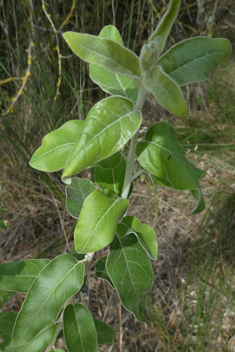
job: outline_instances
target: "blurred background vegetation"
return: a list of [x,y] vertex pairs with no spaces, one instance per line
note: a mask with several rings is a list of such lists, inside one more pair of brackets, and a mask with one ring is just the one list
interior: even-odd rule
[[[188,193],[153,187],[149,179],[143,176],[136,180],[136,189],[131,197],[130,215],[135,213],[156,230],[159,243],[159,259],[153,264],[155,280],[149,303],[149,324],[147,329],[135,322],[129,313],[120,309],[118,298],[111,288],[93,279],[90,280],[90,290],[84,292],[83,300],[97,317],[111,324],[117,332],[117,339],[114,344],[99,351],[235,351],[235,308],[234,303],[235,277],[234,273],[235,231],[235,155],[234,151],[235,113],[235,61],[233,55],[220,66],[208,81],[188,87],[184,90],[188,105],[188,113],[183,119],[175,118],[159,107],[151,97],[147,99],[144,109],[143,128],[161,120],[166,120],[174,126],[178,137],[191,161],[208,173],[201,183],[208,209],[199,216],[190,216],[193,201]],[[98,35],[103,26],[113,24],[118,28],[127,47],[138,53],[166,9],[168,0],[46,0],[0,0],[0,153],[1,157],[0,192],[0,258],[2,262],[44,257],[53,257],[65,251],[67,240],[72,245],[74,222],[66,213],[64,187],[60,181],[61,173],[45,174],[29,167],[28,162],[44,136],[70,119],[84,119],[92,105],[106,95],[89,79],[89,67],[72,54],[62,37],[62,33],[69,30]],[[227,37],[235,46],[235,1],[223,0],[183,0],[180,12],[167,44],[167,48],[183,39],[200,35],[212,37]],[[13,300],[3,305],[3,309],[18,310],[24,296],[16,295]],[[96,259],[104,254],[101,250]]]

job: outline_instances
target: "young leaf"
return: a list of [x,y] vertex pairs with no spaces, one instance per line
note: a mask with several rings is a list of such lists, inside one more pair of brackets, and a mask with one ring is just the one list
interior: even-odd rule
[[27,344],[40,333],[41,330],[56,319],[61,309],[67,300],[79,291],[83,284],[84,276],[84,264],[79,262],[72,256],[68,254],[62,254],[50,262],[39,274],[31,287],[25,300],[17,317],[13,333],[13,342],[15,346],[19,347]]
[[139,243],[134,233],[121,238],[116,235],[114,240],[111,244],[106,266],[107,271],[118,293],[124,307],[135,315],[136,319],[142,322],[145,322],[146,312],[146,302],[145,293],[151,289],[153,280],[153,275],[151,265],[148,257],[145,251]]
[[50,261],[49,259],[35,259],[31,260],[27,260],[20,262],[5,263],[0,265],[0,285],[2,290],[14,292],[18,292],[27,293],[29,289],[40,272]]
[[161,66],[154,66],[150,71],[145,74],[144,78],[144,82],[145,86],[154,96],[159,104],[173,114],[180,117],[184,115],[187,111],[187,105],[184,98],[183,94],[180,88],[170,76],[169,76],[162,70]]
[[13,296],[14,292],[10,292],[0,289],[0,307],[1,309],[3,305]]
[[136,132],[141,124],[142,116],[141,112],[133,109],[133,103],[127,99],[119,97],[109,97],[97,103],[90,111],[87,117],[80,135],[70,155],[63,173],[62,178],[66,183],[66,178],[75,174],[89,167],[95,163],[110,156],[122,148],[126,143]]
[[126,162],[123,158],[121,162],[119,165],[112,169],[105,170],[99,167],[95,167],[95,181],[102,190],[107,189],[111,189],[115,192],[120,196],[121,196],[125,177],[126,166]]
[[71,305],[70,303],[65,309],[63,317],[64,331],[64,335],[66,344],[69,352],[98,352],[97,336],[96,331],[95,325],[92,317],[90,313],[83,305],[79,304]]
[[154,31],[149,38],[148,41],[149,42],[153,41],[156,37],[161,37],[160,46],[160,53],[164,50],[166,42],[167,39],[170,33],[172,26],[174,22],[177,17],[180,7],[181,3],[181,0],[171,0],[167,8],[167,10],[161,19],[158,25]]
[[65,123],[59,128],[48,134],[43,138],[41,147],[38,148],[34,153],[29,163],[31,167],[43,171],[51,172],[60,170],[60,169],[64,168],[67,159],[81,131],[84,122],[80,120],[72,120]]
[[88,180],[90,179],[74,177],[72,180],[71,184],[66,186],[65,190],[66,192],[66,207],[69,214],[75,218],[79,218],[79,215],[81,211],[83,203],[87,196],[95,190],[96,188],[92,181]]
[[175,45],[160,58],[157,64],[161,66],[166,73],[180,86],[183,86],[195,82],[206,80],[217,66],[226,58],[231,54],[231,43],[226,39],[220,38],[196,37],[194,38],[187,39]]
[[136,218],[132,216],[127,216],[122,219],[122,222],[118,224],[117,229],[117,234],[121,237],[123,237],[131,233],[135,234],[136,235],[139,242],[143,248],[151,258],[155,260],[157,259],[158,247],[156,235],[152,229],[147,224],[143,224]]
[[119,198],[117,194],[110,190],[101,191],[97,189],[93,192],[85,199],[74,234],[75,246],[77,252],[82,253],[86,253],[98,251],[108,245],[113,240],[118,220],[122,217],[127,208],[129,203],[127,199]]
[[6,350],[6,352],[40,352],[44,351],[47,346],[53,341],[55,335],[56,329],[56,324],[54,323],[46,327],[28,342],[26,343],[22,346],[16,346],[13,341]]
[[136,151],[138,160],[142,166],[144,168],[150,173],[156,176],[160,181],[165,180],[167,185],[179,190],[190,190],[198,202],[195,208],[193,209],[192,214],[196,214],[204,210],[205,206],[199,182],[198,181],[198,172],[195,171],[195,168],[186,158],[182,147],[178,143],[173,128],[165,122],[160,122],[153,125],[147,132],[144,140],[138,143],[136,147]]
[[116,335],[115,331],[113,329],[103,322],[97,319],[94,319],[95,329],[96,327],[98,345],[106,344],[110,343],[115,339]]
[[[111,72],[106,69],[90,63],[90,78],[97,84],[106,92],[112,95],[118,95],[123,96],[130,99],[135,102],[137,98],[138,92],[138,87],[135,82],[131,78],[127,77],[117,74]],[[118,43],[123,46],[123,42],[119,32],[114,26],[110,25],[105,27],[100,31],[99,37],[110,39]]]
[[63,34],[65,40],[70,47],[73,52],[83,60],[87,62],[104,68],[116,74],[121,74],[121,75],[135,79],[138,79],[141,75],[138,57],[131,51],[120,44],[112,40],[87,34],[77,33],[71,32],[67,32]]
[[96,271],[95,275],[99,278],[106,281],[114,288],[114,286],[108,275],[106,268],[106,264],[107,256],[100,257],[96,264]]

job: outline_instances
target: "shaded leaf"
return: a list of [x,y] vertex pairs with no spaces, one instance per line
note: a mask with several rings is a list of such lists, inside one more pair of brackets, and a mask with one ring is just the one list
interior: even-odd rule
[[14,292],[18,292],[27,293],[29,289],[40,272],[50,261],[49,259],[35,259],[31,260],[26,260],[21,262],[17,262],[5,263],[0,265],[0,283],[1,289],[8,291]]
[[102,168],[98,167],[95,168],[95,181],[102,190],[107,189],[111,189],[115,192],[120,196],[121,196],[125,177],[126,166],[126,162],[123,158],[120,163],[114,168],[113,169],[103,170]]
[[175,45],[160,58],[157,64],[162,66],[163,70],[180,86],[186,85],[195,82],[206,80],[217,66],[226,58],[231,54],[231,43],[226,39],[220,38],[196,37],[194,38],[187,39]]
[[97,103],[90,111],[87,117],[80,135],[70,155],[66,166],[62,176],[62,178],[66,183],[66,178],[79,172],[89,167],[99,161],[106,158],[120,150],[126,143],[136,132],[141,124],[142,116],[141,112],[133,109],[133,103],[127,99],[119,97],[109,97]]
[[71,305],[70,303],[65,309],[63,317],[64,331],[64,335],[66,344],[68,348],[69,352],[98,352],[97,338],[95,326],[93,319],[90,313],[83,305],[79,304]]
[[107,272],[115,287],[118,293],[123,306],[134,314],[137,320],[144,322],[146,317],[146,302],[145,293],[151,289],[153,280],[153,275],[151,265],[148,257],[145,251],[139,243],[134,233],[121,238],[116,235],[114,240],[111,244],[106,266]]
[[[118,95],[123,96],[130,99],[135,102],[137,98],[138,92],[138,87],[135,82],[131,78],[123,76],[122,75],[113,73],[106,69],[90,63],[90,78],[97,84],[106,92],[112,95]],[[101,37],[113,40],[123,46],[123,42],[119,32],[114,26],[110,25],[104,27],[101,31],[98,37]]]
[[113,240],[118,220],[122,217],[127,208],[129,203],[127,199],[123,199],[121,198],[111,190],[106,190],[103,192],[97,189],[86,198],[83,205],[75,231],[74,238],[76,251],[80,253],[86,253],[98,251],[108,245]]
[[139,242],[143,248],[151,258],[155,260],[157,259],[158,247],[156,235],[152,229],[151,227],[146,224],[142,224],[136,217],[131,216],[127,216],[122,219],[122,222],[118,224],[117,229],[117,233],[120,237],[124,237],[129,234],[132,233],[136,235]]
[[[199,172],[186,158],[183,148],[178,143],[173,128],[165,122],[160,122],[153,125],[147,132],[144,140],[137,143],[136,150],[138,160],[142,166],[144,168],[151,174],[157,177],[161,183],[179,190],[190,190],[198,202],[192,213],[196,214],[204,210],[205,206],[199,182],[198,181]],[[205,174],[200,171],[200,178]]]
[[84,259],[85,258],[85,254],[81,254],[76,252],[75,247],[76,246],[74,246],[70,249],[69,254],[73,255],[76,259],[80,261]]
[[4,220],[0,219],[0,230],[5,230],[7,227],[4,222]]
[[159,104],[173,114],[180,117],[184,115],[187,111],[187,105],[184,98],[183,94],[180,88],[170,76],[169,76],[162,70],[161,66],[154,66],[150,71],[145,74],[144,78],[144,82],[145,86],[154,96]]
[[100,257],[96,264],[96,271],[95,275],[99,278],[106,281],[110,284],[110,286],[114,287],[113,283],[112,283],[111,279],[110,279],[106,269],[106,264],[107,256]]
[[78,218],[82,208],[83,203],[87,196],[95,190],[96,188],[92,181],[86,178],[82,178],[74,177],[72,180],[71,184],[66,186],[65,190],[66,192],[66,207],[69,214],[75,218]]
[[95,329],[96,327],[98,345],[100,345],[110,343],[115,339],[116,335],[115,331],[113,329],[103,322],[97,319],[94,319]]
[[0,289],[0,308],[13,296],[14,292],[10,292]]
[[34,152],[29,163],[31,167],[39,170],[44,171],[50,172],[57,171],[65,167],[66,161],[70,153],[73,148],[75,143],[78,138],[84,122],[80,120],[71,120],[62,125],[61,127],[48,134],[43,138],[41,147],[40,147]]
[[121,152],[117,152],[109,157],[98,162],[91,166],[96,167],[101,167],[103,169],[110,169],[114,168],[120,164],[123,158],[122,154]]
[[13,342],[15,346],[20,346],[25,345],[28,343],[39,334],[41,330],[56,319],[61,309],[67,300],[79,291],[83,284],[84,276],[84,264],[79,262],[72,256],[68,254],[62,254],[53,260],[42,270],[33,283],[17,317],[13,333]]
[[123,75],[131,78],[138,79],[141,74],[140,70],[138,57],[131,51],[120,44],[110,39],[95,36],[87,34],[70,32],[65,32],[63,36],[65,40],[70,47],[73,52],[83,60],[91,64],[94,64],[109,70],[114,73]]

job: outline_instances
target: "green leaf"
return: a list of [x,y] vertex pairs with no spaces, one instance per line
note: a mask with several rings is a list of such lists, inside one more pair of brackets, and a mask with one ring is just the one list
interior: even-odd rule
[[194,38],[187,39],[175,45],[169,50],[159,59],[158,64],[162,66],[163,70],[180,86],[183,86],[195,82],[206,80],[217,66],[226,58],[231,54],[231,43],[226,39],[220,38],[196,37]]
[[110,246],[110,250],[107,261],[106,268],[109,276],[115,286],[124,307],[135,315],[136,319],[144,323],[146,316],[146,302],[145,293],[151,289],[153,280],[153,275],[151,265],[148,257],[145,251],[139,243],[134,233],[121,238],[116,235],[114,240]]
[[142,224],[136,217],[131,216],[127,216],[122,219],[122,222],[118,224],[117,229],[117,234],[121,237],[123,237],[131,233],[135,234],[136,235],[139,242],[143,248],[150,257],[155,260],[157,259],[158,249],[157,239],[155,234],[151,227],[146,224]]
[[91,166],[96,167],[101,167],[103,169],[107,170],[112,169],[118,166],[121,162],[123,158],[123,156],[121,152],[117,152],[109,157],[98,162]]
[[123,199],[111,190],[106,190],[102,192],[98,189],[93,192],[85,199],[74,234],[75,246],[77,252],[84,253],[94,252],[99,250],[111,243],[114,237],[118,220],[122,217],[127,208],[129,203],[127,199]]
[[96,330],[94,322],[92,317],[90,313],[83,305],[79,304],[71,305],[70,303],[66,308],[63,315],[64,333],[65,341],[69,352],[98,352],[98,348]]
[[[19,312],[0,312],[0,330],[4,333],[10,336],[11,336],[13,329],[15,320],[18,313]],[[1,334],[0,337],[1,339]]]
[[115,339],[116,335],[115,331],[113,329],[103,322],[97,319],[94,319],[95,329],[96,327],[98,345],[106,344],[110,343]]
[[95,181],[102,190],[107,189],[111,189],[115,192],[120,196],[121,196],[125,177],[126,166],[126,162],[123,158],[121,162],[119,165],[112,169],[105,170],[99,167],[95,167]]
[[97,162],[110,156],[120,150],[137,131],[142,121],[142,115],[140,111],[134,110],[133,103],[127,99],[119,97],[109,97],[97,103],[90,111],[87,117],[80,135],[70,155],[66,166],[62,176],[63,181],[66,182],[66,178],[79,172],[89,167]]
[[53,341],[55,335],[56,329],[56,324],[50,324],[50,325],[46,327],[28,342],[22,346],[16,346],[13,341],[6,350],[6,352],[40,352],[44,351],[47,346]]
[[0,207],[0,214],[2,214],[7,210],[4,210],[4,209]]
[[71,120],[62,125],[61,127],[48,134],[43,138],[41,147],[38,148],[33,155],[29,163],[31,167],[43,171],[51,172],[60,170],[60,169],[64,168],[67,159],[70,153],[73,148],[82,128],[84,122],[80,120]]
[[80,261],[84,259],[85,259],[85,254],[80,254],[76,252],[75,247],[76,246],[74,246],[70,249],[69,254],[73,255],[76,259]]
[[150,71],[145,74],[144,78],[144,82],[145,86],[154,96],[159,104],[173,114],[180,117],[184,115],[187,111],[187,105],[184,98],[183,94],[180,88],[170,76],[169,76],[162,70],[161,66],[154,66]]
[[[117,74],[111,72],[106,69],[90,63],[90,78],[97,84],[106,92],[112,95],[118,95],[123,96],[130,99],[135,102],[137,98],[138,92],[138,87],[134,81],[130,78]],[[110,39],[117,42],[123,46],[123,42],[119,32],[114,26],[110,25],[104,27],[100,33],[99,37]]]
[[35,259],[31,260],[27,260],[20,262],[5,263],[0,265],[0,285],[2,289],[6,291],[17,292],[27,293],[29,289],[40,272],[50,261],[49,259]]
[[161,19],[158,25],[154,31],[149,38],[148,41],[149,42],[153,41],[156,37],[160,36],[161,37],[160,48],[160,53],[164,50],[166,42],[167,39],[170,33],[172,26],[174,22],[177,17],[180,7],[181,3],[181,0],[171,0],[167,8],[167,10]]
[[95,275],[99,278],[108,282],[110,286],[112,286],[114,289],[114,286],[111,280],[108,275],[106,268],[106,264],[107,256],[100,257],[96,264],[96,271]]
[[14,292],[10,292],[0,289],[0,308],[13,296]]
[[67,32],[63,34],[65,40],[70,47],[73,52],[83,60],[91,64],[95,64],[96,65],[106,69],[116,74],[120,74],[134,79],[138,79],[141,75],[138,57],[131,51],[120,44],[110,39],[95,36],[87,34],[77,33],[71,32]]
[[[144,140],[137,143],[136,152],[138,160],[142,166],[144,168],[151,174],[155,175],[159,180],[162,183],[166,182],[166,186],[170,186],[179,190],[190,190],[198,202],[195,208],[193,209],[192,214],[196,214],[204,210],[205,206],[199,182],[198,181],[199,172],[186,158],[183,148],[178,143],[173,128],[165,122],[160,122],[153,125],[147,132]],[[200,178],[205,174],[200,171]]]
[[90,179],[74,177],[72,180],[71,184],[66,186],[65,190],[66,192],[66,207],[69,214],[75,218],[79,218],[79,215],[81,211],[84,200],[86,199],[89,194],[93,192],[96,188],[92,181],[88,180]]
[[56,319],[61,309],[67,300],[79,291],[83,284],[84,276],[84,264],[79,262],[72,256],[68,254],[62,254],[53,260],[42,270],[33,283],[17,317],[13,333],[13,341],[14,345],[19,347],[28,343],[39,334],[41,330]]

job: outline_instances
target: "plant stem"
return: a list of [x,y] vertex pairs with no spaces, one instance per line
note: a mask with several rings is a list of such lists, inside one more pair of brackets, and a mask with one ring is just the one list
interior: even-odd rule
[[[128,157],[127,156],[126,170],[124,182],[122,193],[122,198],[128,198],[129,191],[132,180],[133,173],[135,160],[136,156],[135,150],[138,139],[138,135],[139,129],[133,137],[132,136]],[[142,83],[139,89],[138,95],[135,107],[135,111],[136,110],[142,111],[145,100],[146,94],[147,91]]]

